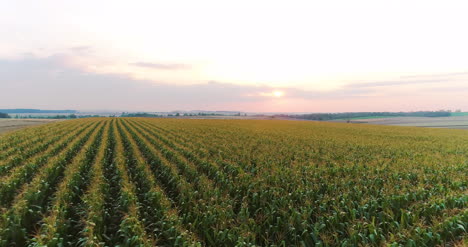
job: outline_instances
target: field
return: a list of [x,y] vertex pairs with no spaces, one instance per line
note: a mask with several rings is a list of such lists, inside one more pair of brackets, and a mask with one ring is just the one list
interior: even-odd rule
[[60,120],[44,119],[0,119],[0,135],[6,132],[15,130],[31,126],[54,122],[54,121],[58,121]]
[[57,122],[5,134],[0,137],[0,246],[277,246],[413,246],[462,245],[468,231],[468,132],[464,130],[437,129],[300,121],[260,120],[213,120],[114,118],[92,118]]
[[[428,127],[435,128],[440,128],[463,129],[468,129],[468,115],[459,115],[461,116],[445,117],[393,117],[383,118],[379,117],[371,118],[351,119],[351,123],[363,123],[383,125],[402,126]],[[347,122],[347,120],[337,120],[333,122]]]
[[452,111],[451,116],[468,116],[468,112],[453,112]]

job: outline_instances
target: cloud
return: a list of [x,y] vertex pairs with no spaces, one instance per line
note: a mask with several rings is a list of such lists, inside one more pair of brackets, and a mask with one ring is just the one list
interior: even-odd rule
[[146,68],[160,70],[178,70],[189,69],[192,67],[191,66],[184,64],[171,64],[157,63],[141,62],[137,62],[135,63],[130,63],[130,65]]
[[[369,106],[379,109],[379,102],[391,102],[387,104],[393,106],[392,101],[418,94],[419,99],[424,99],[425,95],[444,95],[445,99],[451,100],[452,95],[457,96],[458,108],[463,108],[466,103],[460,92],[466,93],[468,86],[439,83],[435,81],[411,80],[380,81],[363,83],[349,84],[333,91],[316,91],[287,87],[273,87],[266,85],[242,85],[217,81],[188,85],[135,79],[125,75],[87,71],[70,62],[63,54],[43,58],[31,56],[26,56],[21,59],[0,59],[0,88],[3,94],[0,98],[0,108],[4,108],[85,109],[101,109],[135,111],[167,111],[176,109],[193,110],[191,109],[252,111],[252,109],[270,111],[273,107],[267,105],[267,102],[296,102],[285,108],[292,112],[298,109],[320,109],[324,111],[350,110],[348,106],[356,102],[365,102],[357,111],[365,110]],[[261,96],[262,93],[280,91],[285,94],[279,98]],[[399,87],[408,84],[419,84],[417,91],[409,91]],[[425,86],[429,83],[439,86],[435,89]],[[381,88],[384,86],[391,86],[392,91]],[[425,102],[433,102],[434,98],[428,97]],[[381,96],[375,96],[375,92],[380,92]],[[424,100],[419,103],[424,105]]]
[[346,89],[330,92],[308,91],[295,88],[279,88],[266,85],[244,85],[215,81],[190,85],[134,79],[126,75],[114,74],[106,74],[83,70],[77,67],[61,54],[49,57],[41,58],[30,56],[15,60],[0,59],[0,82],[2,87],[7,93],[0,98],[0,106],[4,108],[13,107],[58,108],[87,109],[112,109],[150,111],[182,109],[188,109],[250,110],[249,108],[237,109],[233,108],[227,109],[223,107],[227,105],[253,105],[272,100],[271,97],[264,97],[261,93],[279,91],[284,92],[282,99],[298,98],[303,99],[338,99],[360,97],[368,90],[358,89]]
[[435,74],[421,75],[401,76],[400,78],[393,80],[366,82],[354,83],[346,84],[343,88],[369,88],[369,89],[381,87],[402,86],[412,85],[416,85],[425,86],[425,88],[435,87],[450,83],[455,83],[466,82],[468,79],[468,72],[455,72],[453,73],[447,73]]
[[454,72],[452,73],[442,73],[438,74],[422,75],[418,75],[402,76],[401,78],[405,79],[420,78],[445,78],[450,77],[450,78],[463,76],[468,76],[468,72]]
[[87,54],[92,53],[93,49],[91,46],[75,46],[68,49],[73,53],[80,54]]
[[156,110],[190,109],[199,108],[213,109],[226,103],[245,102],[254,102],[262,99],[246,96],[250,92],[270,90],[270,88],[263,86],[246,86],[212,81],[200,84],[185,85],[134,79],[126,75],[112,74],[103,74],[82,70],[67,62],[67,59],[61,56],[51,56],[44,58],[30,57],[14,60],[0,59],[0,85],[4,93],[0,99],[0,106],[5,107],[69,108],[78,109],[106,109],[143,110],[147,111]]
[[382,81],[370,82],[362,83],[358,83],[348,84],[344,86],[347,88],[371,88],[377,87],[398,86],[410,85],[419,84],[431,84],[444,82],[444,80],[440,79],[428,79],[424,80],[423,79],[419,80],[402,80]]

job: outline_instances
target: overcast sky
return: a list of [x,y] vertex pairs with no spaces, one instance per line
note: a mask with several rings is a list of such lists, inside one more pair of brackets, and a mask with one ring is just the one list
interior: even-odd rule
[[468,4],[464,1],[230,1],[6,1],[0,1],[0,108],[20,108],[146,111],[193,110],[223,110],[283,112],[399,111],[453,109],[468,110],[468,35],[466,31]]

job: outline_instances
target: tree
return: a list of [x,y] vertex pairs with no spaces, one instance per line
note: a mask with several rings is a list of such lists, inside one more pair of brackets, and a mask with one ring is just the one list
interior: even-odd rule
[[12,118],[6,113],[1,113],[0,111],[0,118]]

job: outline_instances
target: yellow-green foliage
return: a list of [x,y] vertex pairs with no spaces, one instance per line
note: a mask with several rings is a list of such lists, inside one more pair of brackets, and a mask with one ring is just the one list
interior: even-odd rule
[[64,121],[16,132],[0,138],[0,175],[5,177],[0,185],[1,199],[0,246],[116,246],[423,246],[459,244],[466,240],[468,227],[468,132],[463,130],[433,129],[293,121],[247,120],[200,120],[125,118],[98,118]]

